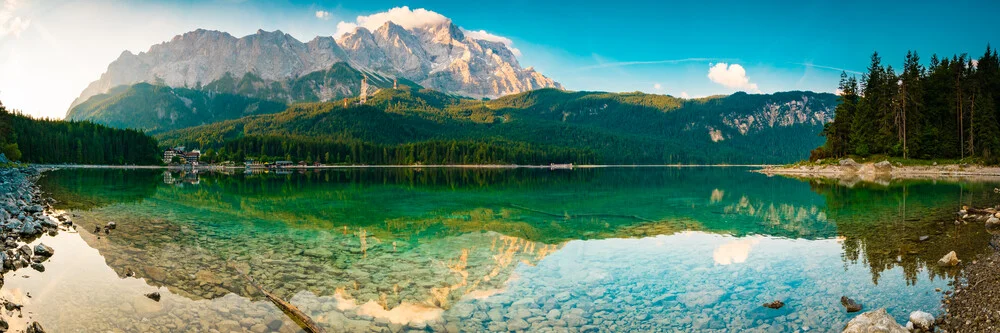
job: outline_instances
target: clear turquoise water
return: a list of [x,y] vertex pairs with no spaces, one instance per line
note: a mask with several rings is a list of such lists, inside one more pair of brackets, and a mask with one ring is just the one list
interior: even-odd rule
[[[959,272],[937,267],[935,261],[952,249],[967,261],[986,249],[989,237],[978,223],[954,225],[954,211],[963,204],[995,204],[994,184],[917,181],[849,185],[763,176],[741,168],[610,168],[566,170],[370,169],[334,170],[285,174],[165,174],[159,171],[67,170],[47,173],[41,183],[75,219],[80,231],[41,239],[57,250],[45,273],[30,272],[31,278],[8,279],[4,293],[38,295],[26,306],[41,323],[58,331],[122,330],[127,331],[298,331],[298,327],[246,283],[232,267],[246,270],[268,290],[292,302],[330,330],[395,331],[399,329],[483,331],[839,331],[851,317],[838,302],[846,294],[870,309],[884,307],[902,322],[911,311],[939,312],[941,295],[934,288],[946,289]],[[113,220],[119,227],[108,235],[90,231]],[[788,304],[780,310],[764,309],[761,304],[778,298]],[[165,297],[157,304],[140,295],[158,289]]]

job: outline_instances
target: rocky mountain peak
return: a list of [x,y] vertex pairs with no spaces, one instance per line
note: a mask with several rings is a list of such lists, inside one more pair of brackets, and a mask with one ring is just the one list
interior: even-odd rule
[[239,38],[220,31],[200,29],[179,35],[167,42],[154,45],[147,51],[135,55],[125,51],[97,81],[91,83],[71,107],[81,103],[91,96],[104,93],[117,86],[146,82],[178,87],[203,85],[219,79],[227,73],[238,79],[250,72],[263,81],[280,81],[327,69],[339,62],[345,62],[354,68],[388,77],[402,77],[432,89],[474,97],[493,97],[547,87],[562,87],[557,83],[532,69],[522,69],[510,49],[502,43],[471,38],[449,20],[408,29],[389,20],[373,32],[361,26],[337,39],[330,37],[317,37],[305,44],[278,29],[270,32],[260,29],[254,34]]

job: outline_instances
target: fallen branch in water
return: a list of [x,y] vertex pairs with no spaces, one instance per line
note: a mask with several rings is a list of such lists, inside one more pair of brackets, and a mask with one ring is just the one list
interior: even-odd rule
[[230,264],[230,267],[240,274],[250,284],[267,298],[280,309],[290,318],[304,330],[310,333],[325,333],[325,330],[320,327],[308,316],[296,307],[269,292],[257,283],[254,279],[232,264]]
[[603,214],[599,213],[595,214],[558,214],[552,213],[514,204],[510,204],[512,207],[529,211],[537,213],[554,217],[560,217],[568,219],[590,217],[602,217],[625,218],[633,219],[648,222],[656,222],[653,220],[634,215],[608,214]]

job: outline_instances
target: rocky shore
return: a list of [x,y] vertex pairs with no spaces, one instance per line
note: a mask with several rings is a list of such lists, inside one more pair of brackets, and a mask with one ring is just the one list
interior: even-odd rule
[[[56,218],[50,216],[51,199],[45,199],[35,182],[41,174],[36,168],[0,168],[0,237],[3,243],[3,249],[0,253],[0,272],[5,274],[29,267],[38,271],[44,271],[44,264],[54,253],[52,248],[41,243],[32,248],[26,244],[45,234],[55,235],[62,225],[69,227],[73,223],[64,217]],[[44,333],[40,324],[31,320],[30,313],[20,313],[21,305],[7,300],[0,300],[6,310],[0,317],[0,333],[16,327],[23,327],[25,332]],[[0,277],[0,287],[4,281]]]
[[874,332],[995,332],[1000,331],[1000,277],[1000,206],[982,209],[963,207],[958,211],[956,221],[982,223],[988,232],[993,235],[989,245],[992,251],[978,256],[969,263],[961,261],[953,250],[938,261],[938,266],[961,267],[965,273],[950,283],[955,290],[944,291],[942,300],[944,313],[936,319],[929,313],[916,311],[910,315],[910,321],[904,326],[899,324],[882,309],[867,312],[854,318],[847,326],[843,332],[848,333]]
[[897,179],[924,179],[947,180],[993,180],[1000,179],[1000,167],[992,167],[964,164],[906,166],[885,161],[874,163],[859,163],[852,159],[848,158],[839,160],[836,164],[791,165],[779,166],[767,166],[756,171],[770,176],[779,175],[793,177],[821,179],[833,179],[845,182],[885,182]]
[[980,255],[964,266],[965,275],[963,280],[955,282],[954,292],[946,292],[944,301],[946,311],[941,320],[940,327],[947,332],[1000,332],[1000,214],[997,208],[979,210],[975,209],[965,209],[959,214],[966,213],[963,219],[973,218],[983,222],[988,231],[993,235],[989,245],[992,251]]

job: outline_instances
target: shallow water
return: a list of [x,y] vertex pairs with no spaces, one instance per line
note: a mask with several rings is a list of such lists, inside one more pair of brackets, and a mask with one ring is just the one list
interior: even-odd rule
[[[872,309],[884,307],[902,323],[911,311],[939,312],[941,295],[934,288],[946,289],[958,272],[934,266],[937,259],[953,249],[966,261],[986,249],[989,237],[979,223],[954,225],[954,211],[962,204],[994,204],[1000,196],[992,192],[998,184],[915,181],[876,185],[809,182],[750,173],[744,168],[611,168],[566,170],[367,169],[278,174],[183,174],[136,170],[66,170],[46,173],[41,184],[73,215],[78,230],[40,239],[57,250],[43,272],[23,270],[8,275],[2,293],[25,303],[23,321],[36,320],[53,331],[299,331],[298,327],[236,273],[235,267],[245,271],[269,291],[290,301],[331,331],[398,331],[403,329],[463,331],[839,331],[851,317],[838,302],[844,294]],[[780,310],[765,309],[761,304],[778,298],[788,304]],[[119,226],[108,234],[91,231],[111,220]],[[142,295],[158,290],[164,298],[155,303]]]

